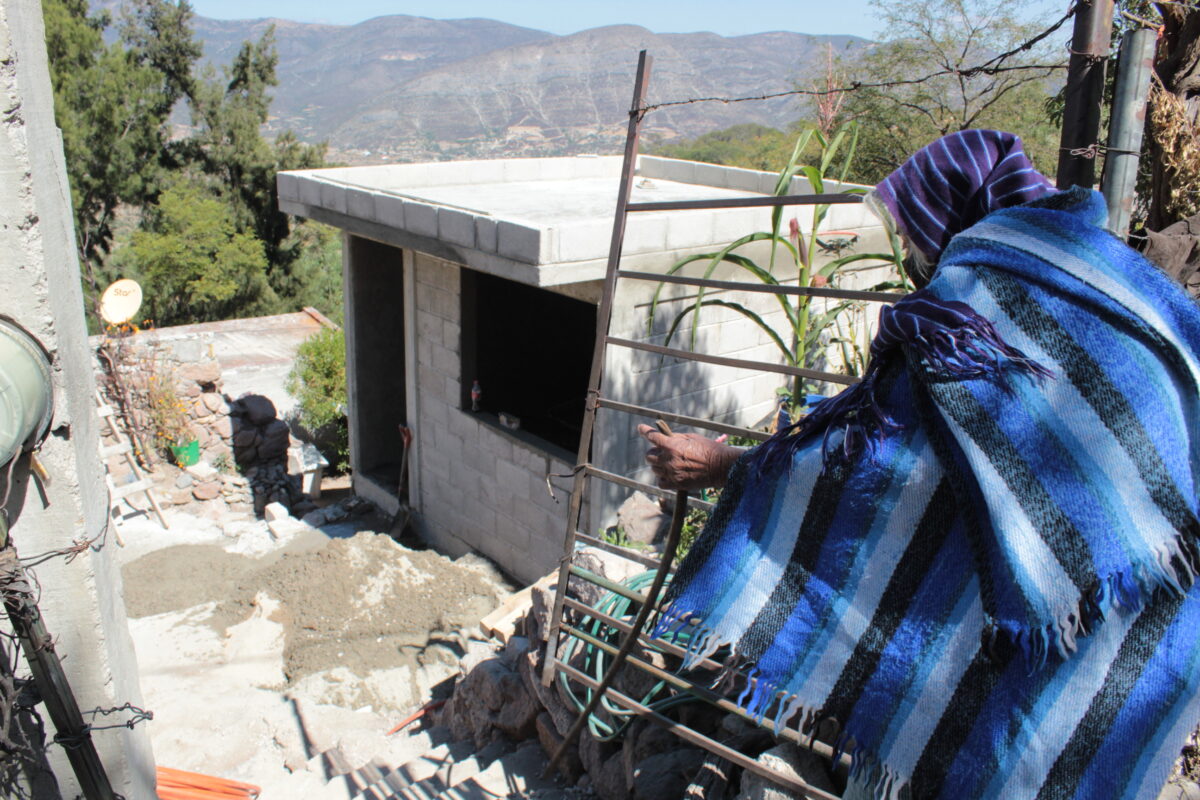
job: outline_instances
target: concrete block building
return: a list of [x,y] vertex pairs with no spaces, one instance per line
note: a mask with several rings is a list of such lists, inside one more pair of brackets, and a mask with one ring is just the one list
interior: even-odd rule
[[[619,157],[565,157],[340,168],[282,173],[277,180],[282,211],[342,229],[351,458],[355,490],[387,510],[399,508],[402,424],[414,431],[406,488],[422,536],[446,552],[482,552],[518,579],[532,581],[556,567],[564,537],[569,481],[552,477],[556,498],[547,490],[547,478],[574,468],[621,165]],[[771,415],[783,377],[609,347],[603,393],[611,399],[750,426]],[[746,359],[780,361],[781,353],[762,329],[734,310],[712,305],[697,315],[684,313],[695,299],[695,289],[668,287],[652,282],[622,281],[615,299],[612,336],[662,343],[672,323],[683,314],[672,346],[691,347],[694,321],[696,350]],[[769,208],[650,212],[630,217],[623,249],[623,269],[664,272],[683,257],[718,250],[748,233],[770,229]],[[777,177],[771,174],[642,155],[635,180],[634,201],[701,199],[771,194]],[[646,480],[633,417],[602,410],[592,462],[605,469]],[[862,251],[887,249],[879,222],[861,205],[833,206],[823,229],[854,229]],[[626,490],[609,487],[590,496],[584,519],[590,533],[609,523]],[[738,300],[778,328],[784,317],[774,297],[738,295]],[[780,252],[774,272],[782,281],[796,272],[789,255]],[[870,267],[841,283],[859,289],[878,279]],[[747,273],[723,264],[712,277],[748,279]],[[811,208],[784,209],[807,231]],[[708,262],[688,265],[689,274],[703,274]],[[799,178],[792,193],[812,191]],[[754,254],[764,266],[769,258],[764,247]],[[481,391],[473,411],[472,386]]]

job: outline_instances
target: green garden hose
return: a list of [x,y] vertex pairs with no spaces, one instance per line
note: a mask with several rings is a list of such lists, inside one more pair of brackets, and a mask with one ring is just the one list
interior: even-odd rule
[[[599,716],[598,710],[589,715],[587,726],[592,736],[601,742],[619,739],[637,714],[601,697],[600,706],[612,720],[612,724]],[[568,635],[561,661],[570,663],[582,646],[583,662],[578,668],[593,677],[598,684],[608,670],[613,655],[600,648]],[[660,697],[667,685],[665,681],[660,680],[640,699],[640,703],[656,711],[661,711],[696,699],[686,694],[672,694]],[[593,608],[597,611],[619,620],[631,622],[635,614],[629,610],[633,600],[612,592],[607,592]],[[592,619],[578,626],[594,637],[617,646],[620,633],[599,619]],[[592,696],[593,689],[585,686],[585,698],[581,701],[572,690],[568,676],[560,671],[557,679],[574,706],[577,713],[585,709]],[[639,592],[654,581],[655,571],[646,571],[621,583],[632,591]],[[676,641],[683,647],[687,646],[687,634],[682,631]]]

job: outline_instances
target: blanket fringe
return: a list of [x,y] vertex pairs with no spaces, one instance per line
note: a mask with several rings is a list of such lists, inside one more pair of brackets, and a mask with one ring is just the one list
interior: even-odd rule
[[[860,786],[865,796],[877,800],[899,800],[910,779],[880,761],[877,754],[859,745],[853,731],[842,727],[840,720],[822,713],[817,709],[803,704],[798,694],[787,692],[776,682],[765,680],[751,662],[733,651],[723,661],[722,668],[713,684],[714,689],[728,691],[741,668],[751,667],[745,675],[746,685],[734,702],[759,725],[770,715],[776,732],[792,726],[812,746],[822,725],[832,723],[838,732],[832,744],[834,761],[846,754],[851,758],[850,781]],[[696,619],[696,614],[671,607],[665,612],[652,633],[652,637],[674,640],[687,633],[689,655],[680,671],[688,671],[707,656],[701,651],[718,649],[732,643],[717,641],[713,630]],[[705,642],[696,649],[696,642]]]
[[1078,650],[1078,638],[1090,635],[1114,608],[1136,613],[1160,590],[1181,598],[1190,589],[1200,572],[1200,552],[1194,532],[1188,531],[1155,546],[1152,562],[1138,564],[1129,569],[1103,576],[1093,590],[1085,594],[1074,609],[1062,613],[1054,620],[1037,629],[1020,622],[991,620],[983,632],[983,648],[994,659],[1001,644],[1006,643],[1021,650],[1031,674],[1043,668],[1052,652],[1065,661]]

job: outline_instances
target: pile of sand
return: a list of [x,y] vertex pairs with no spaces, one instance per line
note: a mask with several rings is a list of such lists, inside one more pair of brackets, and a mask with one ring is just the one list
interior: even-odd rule
[[350,538],[330,540],[318,549],[296,552],[280,551],[257,559],[230,553],[214,545],[181,545],[154,551],[126,565],[123,571],[128,616],[139,618],[216,603],[208,622],[221,633],[252,615],[256,595],[262,592],[281,603],[269,618],[283,625],[285,638],[283,671],[290,685],[325,672],[365,678],[377,671],[407,667],[415,672],[432,661],[455,662],[465,648],[462,631],[472,629],[511,590],[487,561],[470,555],[453,561],[432,551],[408,549],[382,534],[361,532]]

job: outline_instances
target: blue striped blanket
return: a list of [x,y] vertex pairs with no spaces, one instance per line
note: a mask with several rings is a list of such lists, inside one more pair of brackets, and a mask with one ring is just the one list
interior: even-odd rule
[[864,383],[818,405],[806,419],[746,454],[735,467],[711,521],[679,568],[655,633],[666,638],[687,630],[692,666],[701,658],[726,658],[750,677],[738,702],[752,714],[807,731],[827,718],[840,723],[839,747],[853,756],[851,796],[934,798],[1154,798],[1200,715],[1200,589],[1196,588],[1200,438],[1200,310],[1167,277],[1103,230],[1104,200],[1097,193],[1077,189],[989,215],[951,241],[930,284],[884,312]]

